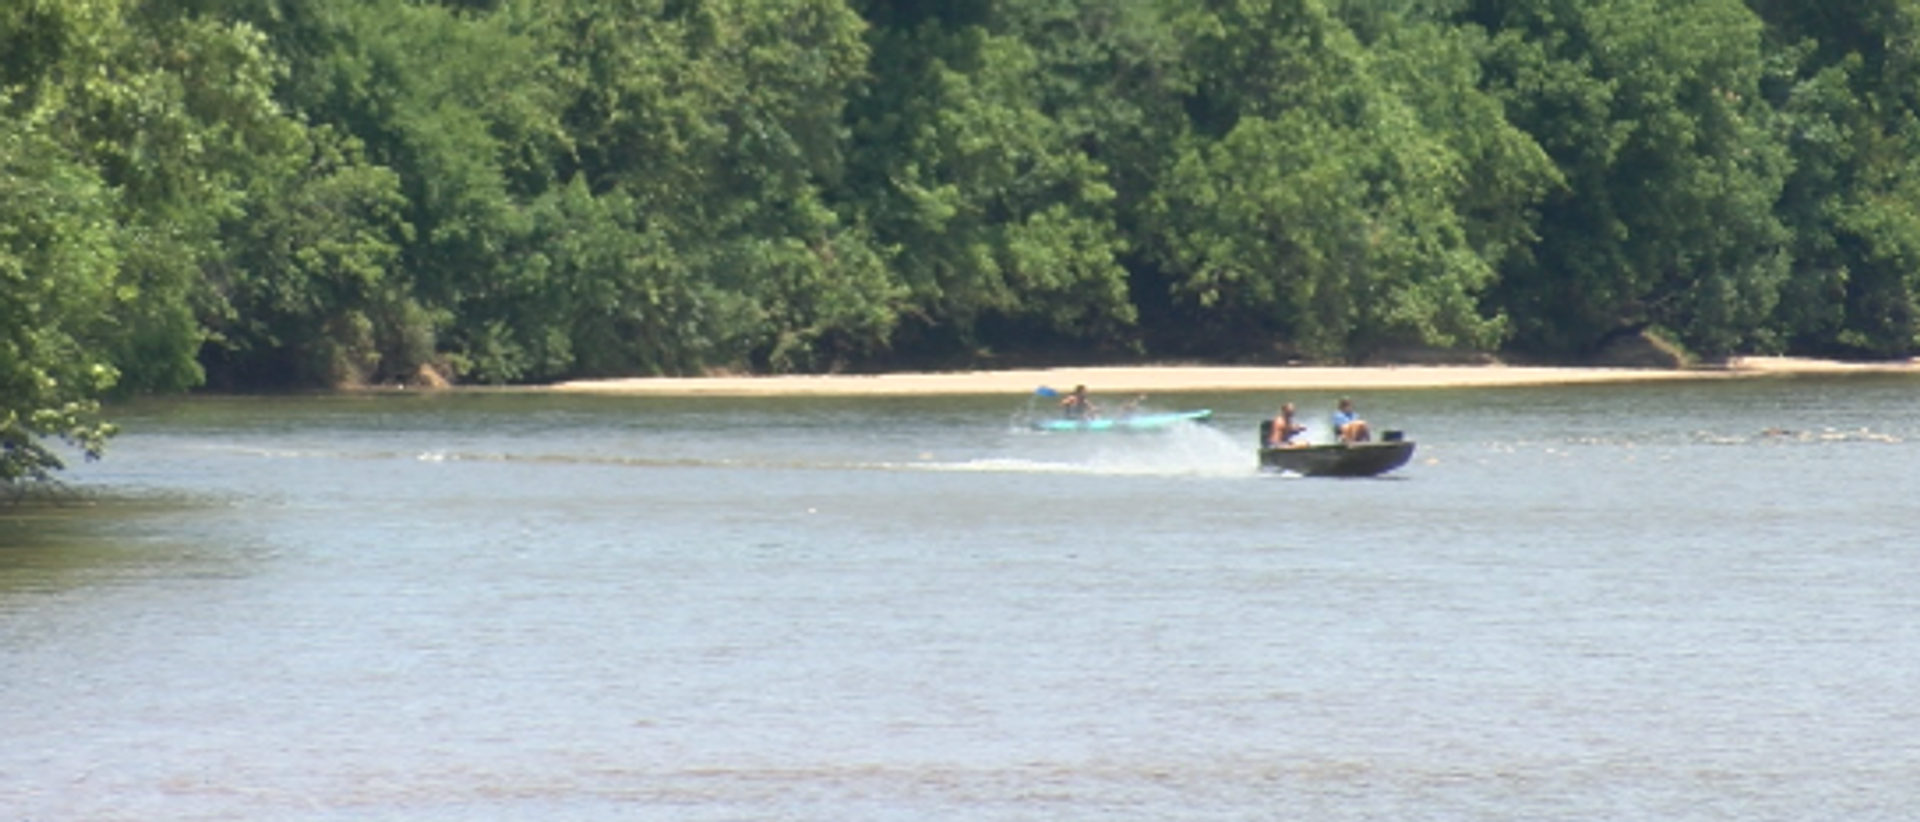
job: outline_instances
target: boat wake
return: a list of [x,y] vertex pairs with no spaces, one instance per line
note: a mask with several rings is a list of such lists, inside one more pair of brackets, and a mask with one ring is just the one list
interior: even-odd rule
[[846,455],[745,453],[684,456],[609,453],[525,452],[455,449],[401,450],[374,447],[368,450],[276,448],[228,446],[219,449],[238,456],[266,459],[386,461],[452,466],[463,464],[497,464],[662,469],[943,472],[1107,476],[1245,477],[1259,473],[1250,446],[1209,425],[1184,424],[1159,432],[1092,438],[1059,438],[1020,431],[996,443],[987,443],[987,453],[958,457],[935,458],[931,451],[918,454],[916,458],[869,460]]
[[[917,463],[900,467],[922,470],[990,473],[1057,474],[1100,476],[1174,476],[1241,477],[1258,473],[1251,448],[1209,425],[1184,424],[1155,434],[1105,437],[1097,441],[1081,439],[1063,443],[1056,438],[1045,442],[1049,454],[996,455],[949,462]],[[1015,445],[1034,445],[1033,451],[1043,450],[1039,443],[1016,436]]]

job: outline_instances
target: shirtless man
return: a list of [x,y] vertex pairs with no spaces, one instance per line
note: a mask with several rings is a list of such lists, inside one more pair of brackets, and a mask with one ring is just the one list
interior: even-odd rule
[[1289,401],[1283,405],[1278,416],[1272,421],[1269,446],[1273,448],[1303,447],[1306,443],[1296,438],[1306,430],[1304,425],[1299,424],[1295,419],[1295,405]]
[[1098,416],[1097,407],[1088,399],[1086,385],[1079,385],[1060,402],[1063,418],[1077,420],[1090,420]]

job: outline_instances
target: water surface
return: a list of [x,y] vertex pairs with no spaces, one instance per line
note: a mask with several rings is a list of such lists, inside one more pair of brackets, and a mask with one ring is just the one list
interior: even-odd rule
[[1217,423],[1154,435],[1042,435],[1019,426],[1028,398],[662,399],[500,393],[199,399],[117,409],[126,430],[106,461],[72,472],[87,496],[0,514],[0,817],[28,820],[377,819],[1726,819],[1899,818],[1920,799],[1920,623],[1915,620],[1920,381],[1874,377],[1563,388],[1355,393],[1363,414],[1420,442],[1413,464],[1382,480],[1313,480],[1257,474],[1251,450],[1255,424],[1289,398],[1323,429],[1332,393],[1155,395],[1158,408],[1213,407]]

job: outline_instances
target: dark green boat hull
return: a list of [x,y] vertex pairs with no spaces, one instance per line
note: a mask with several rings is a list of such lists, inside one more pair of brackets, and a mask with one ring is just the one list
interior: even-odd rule
[[1267,471],[1286,472],[1313,477],[1368,477],[1380,475],[1403,466],[1411,459],[1415,446],[1412,441],[1396,441],[1319,445],[1288,448],[1260,448],[1259,453],[1260,468]]

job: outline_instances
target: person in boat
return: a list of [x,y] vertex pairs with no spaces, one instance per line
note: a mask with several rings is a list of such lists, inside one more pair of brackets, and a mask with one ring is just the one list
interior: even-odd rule
[[1063,417],[1071,420],[1091,420],[1098,416],[1098,409],[1087,396],[1087,390],[1085,385],[1077,385],[1066,397],[1061,400],[1061,408]]
[[1286,448],[1303,447],[1307,444],[1300,436],[1306,432],[1305,426],[1297,422],[1295,417],[1296,409],[1292,402],[1283,403],[1278,416],[1272,421],[1270,438],[1267,444],[1269,448]]
[[1334,429],[1341,443],[1367,442],[1371,440],[1370,425],[1359,417],[1350,399],[1344,397],[1339,400],[1332,419]]

